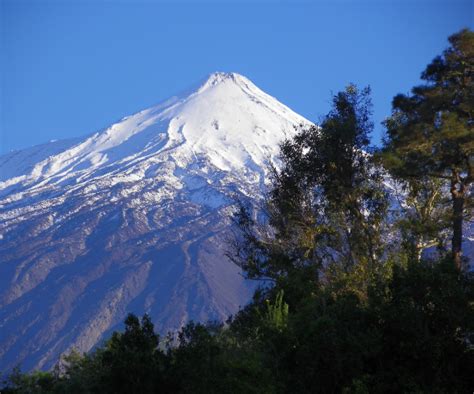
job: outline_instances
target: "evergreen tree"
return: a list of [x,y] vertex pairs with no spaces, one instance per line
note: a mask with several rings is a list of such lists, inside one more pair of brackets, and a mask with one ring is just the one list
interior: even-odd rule
[[461,269],[462,259],[462,240],[463,222],[466,216],[472,215],[472,192],[470,188],[474,180],[474,32],[466,29],[448,38],[452,45],[430,63],[420,77],[427,82],[412,89],[412,96],[398,95],[393,99],[393,115],[386,121],[387,135],[385,143],[385,164],[392,174],[402,179],[423,179],[427,177],[437,178],[444,181],[450,192],[452,205],[451,221],[452,235],[452,256],[457,267]]

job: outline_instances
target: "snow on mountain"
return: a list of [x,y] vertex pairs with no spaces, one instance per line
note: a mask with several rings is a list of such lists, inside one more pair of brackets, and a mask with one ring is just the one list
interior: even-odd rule
[[0,371],[21,362],[24,368],[50,368],[57,360],[59,355],[73,348],[86,352],[120,325],[127,312],[149,313],[162,333],[178,328],[189,320],[224,319],[247,301],[251,293],[251,286],[243,280],[237,268],[223,256],[229,229],[229,214],[234,196],[261,198],[268,164],[276,160],[279,142],[293,134],[297,125],[310,123],[259,89],[246,78],[238,74],[214,73],[194,90],[125,118],[104,130],[79,139],[53,142],[0,157]]

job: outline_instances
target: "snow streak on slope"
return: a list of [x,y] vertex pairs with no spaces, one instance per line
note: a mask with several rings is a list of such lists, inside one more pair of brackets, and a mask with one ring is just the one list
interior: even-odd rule
[[278,151],[278,143],[293,134],[296,126],[307,121],[259,89],[246,78],[236,74],[215,73],[191,92],[125,118],[104,130],[81,139],[56,142],[0,156],[0,370],[21,362],[26,367],[51,367],[61,353],[73,347],[85,352],[119,325],[127,312],[149,313],[161,331],[178,328],[188,320],[224,319],[247,301],[251,292],[236,268],[224,257],[225,241],[229,228],[229,214],[234,196],[261,198],[268,161],[274,161]]

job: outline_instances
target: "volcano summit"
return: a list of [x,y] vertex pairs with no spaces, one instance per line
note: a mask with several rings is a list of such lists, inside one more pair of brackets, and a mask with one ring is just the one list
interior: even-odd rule
[[224,319],[246,303],[251,294],[251,286],[244,281],[237,267],[224,257],[234,197],[257,199],[263,195],[265,174],[270,163],[275,162],[281,140],[295,134],[295,126],[309,122],[259,89],[245,77],[232,73],[214,73],[196,88],[183,95],[124,118],[106,129],[83,138],[53,142],[0,156],[0,370],[6,370],[21,362],[24,369],[52,367],[61,354],[74,348],[85,352],[118,327],[127,313],[149,314],[160,332],[177,329],[189,320]]

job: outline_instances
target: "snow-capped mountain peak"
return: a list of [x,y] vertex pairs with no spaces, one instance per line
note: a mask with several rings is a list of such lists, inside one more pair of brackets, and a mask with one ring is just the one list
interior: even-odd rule
[[127,312],[149,313],[161,332],[180,327],[188,320],[224,319],[247,301],[251,291],[235,266],[224,256],[230,225],[229,213],[236,194],[241,198],[262,198],[268,161],[275,161],[281,141],[295,132],[295,127],[308,121],[262,91],[246,78],[234,73],[213,73],[196,87],[159,104],[124,118],[103,130],[77,139],[53,142],[0,156],[0,344],[0,370],[22,362],[25,368],[52,366],[60,354],[74,347],[87,352],[122,321]]
[[[58,153],[41,158],[43,153],[47,155],[51,147],[47,145],[38,147],[38,152],[16,152],[0,158],[1,177],[0,190],[21,184],[26,185],[63,183],[69,179],[89,179],[97,175],[114,174],[117,165],[130,165],[135,166],[137,176],[143,176],[147,166],[142,161],[154,161],[153,157],[164,152],[169,152],[178,166],[183,167],[203,155],[216,167],[226,171],[243,168],[252,163],[262,165],[268,157],[274,156],[279,141],[288,136],[293,126],[307,121],[259,89],[246,78],[238,74],[217,72],[212,74],[196,89],[180,97],[175,97],[155,106],[126,117],[102,131],[91,135],[80,142]],[[275,124],[275,117],[280,118],[279,122]]]

